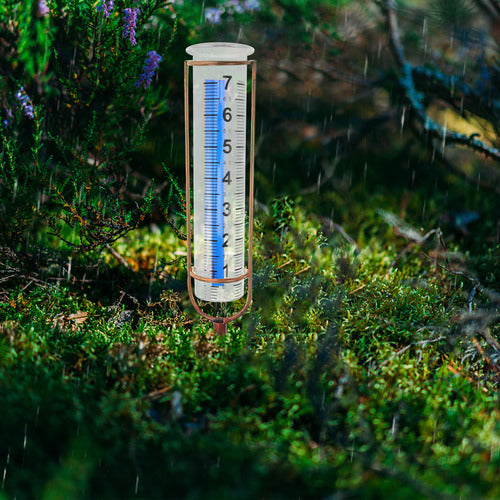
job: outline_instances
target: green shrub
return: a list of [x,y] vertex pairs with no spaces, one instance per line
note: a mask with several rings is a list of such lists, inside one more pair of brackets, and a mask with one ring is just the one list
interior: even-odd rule
[[0,2],[0,32],[7,45],[1,54],[1,65],[8,76],[0,85],[3,118],[2,145],[0,153],[0,208],[2,213],[0,231],[3,242],[13,248],[30,239],[28,234],[47,224],[52,234],[77,251],[87,251],[108,245],[132,229],[145,223],[155,205],[163,211],[168,198],[153,181],[141,175],[137,156],[143,143],[150,119],[167,111],[168,82],[161,75],[161,59],[165,57],[176,32],[177,22],[164,2],[135,2],[133,9],[139,9],[135,27],[129,27],[126,12],[129,2],[116,1],[108,16],[103,6],[108,2],[49,1],[27,2],[4,1]]

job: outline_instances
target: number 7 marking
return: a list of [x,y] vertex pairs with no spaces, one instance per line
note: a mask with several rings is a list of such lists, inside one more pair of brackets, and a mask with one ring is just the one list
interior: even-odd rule
[[232,78],[232,75],[223,75],[223,78],[227,79],[225,85],[225,90],[229,89],[228,88],[229,83]]

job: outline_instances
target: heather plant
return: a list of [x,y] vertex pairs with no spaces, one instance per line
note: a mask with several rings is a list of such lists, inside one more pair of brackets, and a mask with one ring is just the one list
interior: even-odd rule
[[140,160],[149,122],[167,110],[168,82],[161,77],[161,62],[176,34],[177,23],[168,2],[90,1],[75,2],[69,1],[22,2],[0,1],[0,37],[5,41],[0,57],[2,80],[0,91],[2,126],[0,205],[2,211],[0,232],[3,244],[14,250],[21,244],[25,245],[36,228],[49,227],[51,234],[75,251],[86,251],[105,247],[136,227],[145,223],[155,207],[161,214],[167,209],[168,197],[142,169]]

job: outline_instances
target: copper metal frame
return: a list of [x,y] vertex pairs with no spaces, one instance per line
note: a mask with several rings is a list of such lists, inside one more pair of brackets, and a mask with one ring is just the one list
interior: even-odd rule
[[[252,266],[253,244],[254,165],[255,143],[255,97],[256,75],[256,60],[240,61],[199,61],[189,60],[184,62],[184,85],[185,119],[186,197],[187,243],[187,257],[188,291],[191,302],[198,313],[213,322],[215,333],[225,333],[227,329],[227,323],[241,317],[251,304],[252,296]],[[249,176],[249,193],[248,214],[249,218],[247,270],[244,274],[237,277],[216,279],[202,277],[195,274],[192,268],[191,255],[192,228],[191,221],[191,190],[190,141],[190,132],[189,127],[190,119],[189,96],[189,66],[206,66],[208,65],[244,65],[251,66],[252,75],[251,96],[250,135]],[[248,278],[248,287],[246,303],[238,313],[228,317],[214,317],[202,311],[193,294],[192,278],[211,283],[230,283],[239,281]]]

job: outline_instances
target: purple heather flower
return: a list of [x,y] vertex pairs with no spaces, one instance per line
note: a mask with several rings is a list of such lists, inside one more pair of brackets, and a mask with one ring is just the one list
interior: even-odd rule
[[97,10],[103,10],[105,17],[108,18],[110,17],[111,13],[114,8],[114,1],[112,0],[102,0],[102,1],[101,5],[97,6]]
[[23,87],[21,87],[17,93],[15,95],[16,99],[20,102],[25,115],[26,116],[31,119],[34,119],[34,112],[33,107],[31,101],[29,97],[25,92]]
[[243,4],[243,8],[248,11],[259,10],[260,7],[259,0],[245,0]]
[[238,13],[239,14],[244,12],[244,8],[240,5],[239,0],[229,0],[225,2],[224,7],[227,13],[231,15],[234,13]]
[[135,83],[135,86],[139,86],[143,84],[145,89],[147,89],[151,83],[152,79],[154,75],[154,71],[158,68],[159,62],[163,59],[155,50],[148,52],[147,57],[145,63],[143,67],[143,72]]
[[217,24],[221,22],[221,16],[223,12],[223,8],[214,8],[210,7],[205,10],[205,19],[210,22],[214,24]]
[[40,15],[44,17],[48,15],[50,12],[49,8],[47,4],[46,0],[40,0],[38,3],[38,11]]
[[5,110],[7,117],[2,122],[4,126],[4,128],[7,128],[11,126],[12,124],[13,115],[11,110],[9,108],[5,109]]
[[136,46],[137,42],[135,38],[136,32],[136,27],[137,17],[139,13],[139,8],[127,8],[123,11],[125,15],[124,23],[123,36],[125,38],[129,38],[131,45]]

